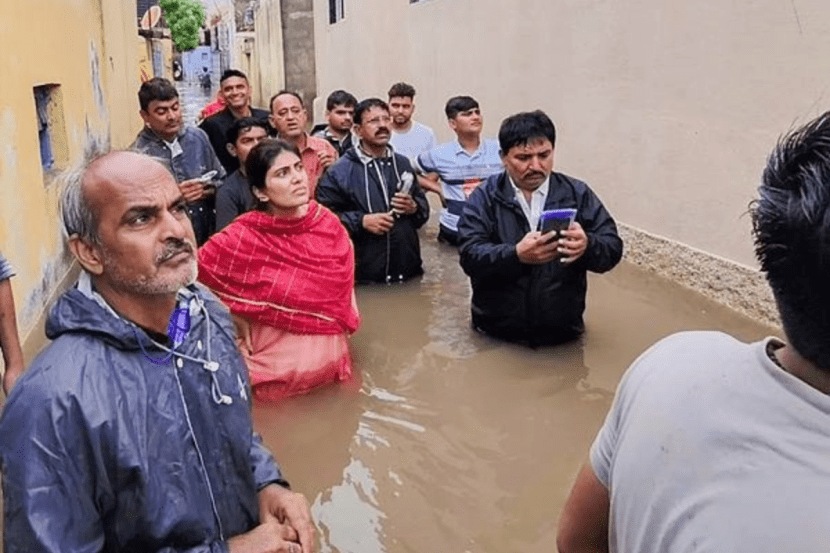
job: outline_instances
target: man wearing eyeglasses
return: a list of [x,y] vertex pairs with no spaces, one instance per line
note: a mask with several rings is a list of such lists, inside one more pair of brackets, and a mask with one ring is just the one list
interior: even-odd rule
[[347,151],[323,176],[317,190],[317,200],[336,213],[354,241],[356,265],[355,281],[385,283],[400,282],[423,273],[419,239],[417,231],[429,218],[429,206],[424,193],[415,178],[411,164],[405,156],[395,153],[389,146],[392,122],[387,104],[377,97],[360,101],[354,110],[355,133],[359,140],[357,146]]
[[306,110],[298,93],[291,91],[283,90],[272,96],[270,104],[271,114],[269,118],[270,123],[276,130],[279,138],[297,147],[300,151],[304,167],[309,179],[311,197],[314,197],[316,187],[321,175],[337,158],[337,152],[327,140],[309,135],[307,128],[308,119]]

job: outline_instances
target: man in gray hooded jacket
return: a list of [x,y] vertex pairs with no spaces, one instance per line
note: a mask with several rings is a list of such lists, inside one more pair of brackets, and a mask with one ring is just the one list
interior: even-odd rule
[[235,346],[233,328],[226,308],[196,283],[195,241],[183,195],[162,164],[135,152],[111,152],[69,175],[62,199],[62,215],[70,249],[84,271],[77,285],[62,295],[49,314],[45,332],[52,341],[15,385],[0,421],[0,462],[4,476],[4,552],[116,552],[261,553],[267,551],[306,553],[313,551],[313,528],[306,499],[289,490],[276,463],[252,429],[247,371]]

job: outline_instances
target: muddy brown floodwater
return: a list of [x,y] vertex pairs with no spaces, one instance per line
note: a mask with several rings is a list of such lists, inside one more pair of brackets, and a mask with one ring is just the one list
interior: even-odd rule
[[322,553],[499,553],[503,552],[548,553],[555,549],[555,524],[573,479],[607,411],[623,371],[648,345],[673,332],[690,329],[720,329],[745,340],[756,340],[775,332],[663,279],[624,263],[609,274],[590,278],[585,338],[577,344],[533,350],[480,337],[469,328],[469,286],[454,249],[435,243],[434,220],[421,238],[426,274],[422,281],[402,285],[359,288],[357,295],[364,323],[351,342],[358,375],[354,382],[328,388],[275,405],[258,404],[254,410],[255,425],[277,457],[294,489],[308,496],[318,527]]

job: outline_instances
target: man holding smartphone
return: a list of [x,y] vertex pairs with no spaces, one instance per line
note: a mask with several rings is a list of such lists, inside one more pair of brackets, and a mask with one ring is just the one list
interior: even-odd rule
[[[576,338],[584,332],[583,314],[587,289],[587,271],[602,273],[611,269],[621,260],[622,244],[614,220],[586,183],[553,170],[555,138],[555,126],[546,113],[537,111],[513,115],[504,120],[499,131],[499,145],[505,170],[490,177],[474,191],[466,203],[459,222],[460,263],[472,283],[472,322],[475,329],[493,337],[535,346],[562,343]],[[567,230],[539,231],[540,219],[544,219],[546,224],[561,225],[563,213],[545,213],[566,208],[577,210],[572,221],[567,221]]]

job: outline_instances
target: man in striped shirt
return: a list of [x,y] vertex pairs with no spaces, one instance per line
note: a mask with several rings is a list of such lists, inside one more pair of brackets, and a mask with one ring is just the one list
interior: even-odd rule
[[481,135],[483,120],[478,102],[470,96],[457,96],[449,99],[445,107],[445,111],[450,128],[456,133],[456,140],[445,143],[417,156],[414,164],[416,171],[425,176],[420,182],[422,187],[441,196],[444,207],[439,220],[439,241],[456,246],[458,242],[457,226],[465,201],[476,187],[489,176],[502,171],[502,163],[499,152],[499,143],[494,139],[482,139]]

